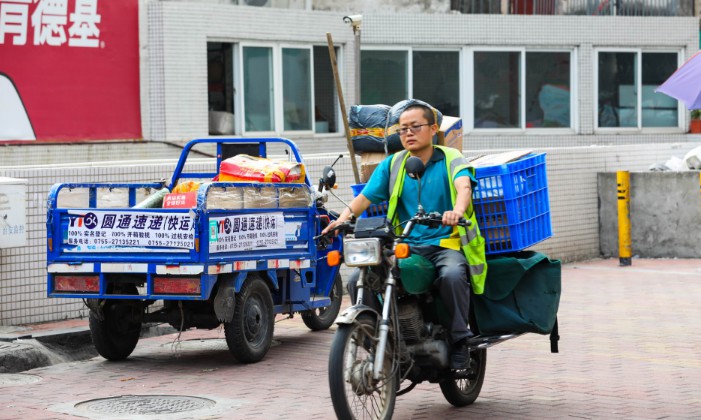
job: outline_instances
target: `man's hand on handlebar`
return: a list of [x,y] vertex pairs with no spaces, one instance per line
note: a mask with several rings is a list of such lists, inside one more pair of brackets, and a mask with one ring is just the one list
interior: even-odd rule
[[445,226],[454,226],[458,225],[462,218],[462,215],[454,211],[450,210],[445,212],[444,213],[442,219],[442,224]]
[[339,225],[346,221],[344,220],[342,221],[339,219],[331,221],[329,224],[326,228],[322,230],[321,235],[326,235],[333,230]]

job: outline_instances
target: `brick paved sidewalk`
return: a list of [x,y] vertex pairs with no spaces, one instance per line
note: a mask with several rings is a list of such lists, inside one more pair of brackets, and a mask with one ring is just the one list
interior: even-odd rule
[[[701,311],[698,300],[701,295],[701,260],[633,260],[632,267],[619,267],[616,259],[563,264],[563,294],[559,312],[560,354],[550,354],[548,336],[530,334],[489,348],[486,379],[481,395],[473,405],[459,409],[448,405],[436,384],[422,384],[397,400],[394,419],[440,419],[465,418],[513,419],[574,418],[597,419],[701,419],[701,334]],[[76,404],[95,399],[129,395],[196,396],[216,402],[207,410],[166,416],[172,418],[301,419],[334,419],[325,372],[333,330],[312,333],[297,318],[276,323],[275,344],[263,362],[251,365],[236,364],[226,349],[222,331],[186,331],[178,342],[175,334],[142,339],[132,357],[122,362],[108,362],[100,357],[27,371],[36,382],[28,384],[4,385],[0,374],[0,419],[134,418],[95,414],[75,408]]]

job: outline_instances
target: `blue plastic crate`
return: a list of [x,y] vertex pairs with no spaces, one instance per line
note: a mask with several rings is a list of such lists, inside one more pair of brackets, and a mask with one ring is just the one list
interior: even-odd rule
[[[378,204],[372,204],[361,214],[360,218],[386,217],[388,208],[388,203],[389,202],[385,201]],[[354,197],[357,197],[362,191],[366,184],[355,184],[351,185]]]
[[523,250],[552,236],[548,190],[547,183],[545,153],[528,155],[520,160],[500,165],[475,168],[478,185],[473,194],[473,201],[478,225],[486,242],[486,255],[500,254]]

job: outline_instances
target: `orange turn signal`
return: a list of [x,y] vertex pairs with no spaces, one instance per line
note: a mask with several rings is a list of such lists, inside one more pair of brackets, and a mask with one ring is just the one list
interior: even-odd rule
[[404,243],[401,243],[396,245],[395,250],[395,254],[396,258],[402,259],[407,258],[410,256],[410,248],[408,244]]
[[330,266],[336,266],[340,264],[341,260],[341,255],[339,251],[335,250],[334,251],[330,251],[327,255],[327,264]]

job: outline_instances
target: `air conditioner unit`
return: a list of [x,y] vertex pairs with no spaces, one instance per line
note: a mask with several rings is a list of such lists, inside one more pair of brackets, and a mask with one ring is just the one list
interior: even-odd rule
[[243,0],[244,5],[260,7],[271,7],[271,0]]

